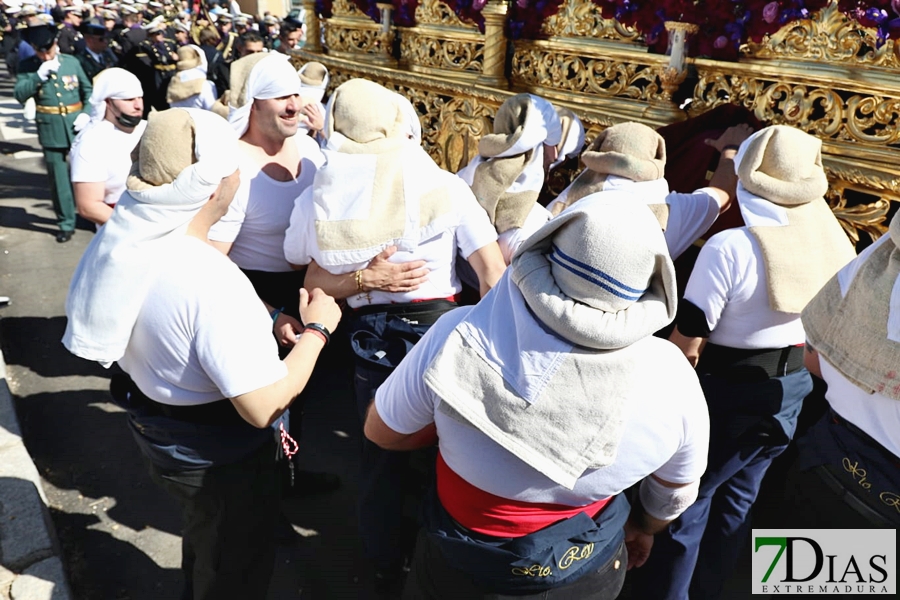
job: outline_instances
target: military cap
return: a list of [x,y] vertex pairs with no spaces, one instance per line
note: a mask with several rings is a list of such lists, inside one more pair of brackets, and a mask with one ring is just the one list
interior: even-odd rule
[[50,49],[56,41],[59,31],[56,25],[44,24],[27,27],[22,34],[24,40],[35,48],[39,50],[45,51]]

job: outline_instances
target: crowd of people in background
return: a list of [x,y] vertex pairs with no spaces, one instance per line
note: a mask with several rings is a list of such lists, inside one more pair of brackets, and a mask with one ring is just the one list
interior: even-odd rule
[[[893,385],[897,334],[894,302],[900,222],[859,259],[824,198],[828,187],[819,139],[792,126],[733,123],[705,141],[717,158],[700,189],[673,190],[666,177],[667,143],[660,133],[640,123],[616,123],[585,142],[585,128],[574,111],[532,94],[514,94],[502,103],[473,160],[454,174],[438,167],[424,149],[421,119],[409,99],[372,81],[354,78],[330,90],[328,68],[315,61],[298,66],[287,58],[302,38],[302,23],[250,19],[223,8],[189,21],[174,4],[122,2],[117,14],[99,0],[80,7],[54,7],[54,25],[29,4],[14,11],[21,38],[15,95],[22,104],[33,98],[63,243],[72,238],[76,210],[98,228],[75,273],[67,302],[66,348],[80,357],[117,367],[111,395],[124,410],[155,481],[183,505],[185,598],[263,598],[272,572],[281,470],[291,473],[286,484],[324,492],[339,484],[332,475],[298,470],[296,452],[304,388],[337,327],[353,363],[355,406],[364,440],[360,460],[359,531],[381,593],[408,598],[616,598],[629,568],[640,568],[632,587],[635,598],[718,598],[737,563],[764,475],[793,440],[814,373],[833,385],[829,410],[803,440],[788,516],[809,526],[836,525],[844,519],[874,527],[898,525],[897,505],[862,494],[840,461],[859,455],[888,487],[897,483],[900,386]],[[577,160],[584,168],[549,204],[546,184],[554,169]],[[706,237],[680,291],[673,262]],[[710,227],[736,202],[742,223],[710,236]]]

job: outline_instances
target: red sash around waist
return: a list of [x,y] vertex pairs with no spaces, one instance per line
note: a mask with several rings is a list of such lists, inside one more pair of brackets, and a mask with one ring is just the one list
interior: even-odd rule
[[459,524],[472,531],[491,536],[512,538],[525,536],[560,521],[584,512],[594,519],[610,501],[611,497],[580,507],[543,503],[531,503],[503,498],[484,491],[467,482],[450,468],[439,453],[436,461],[437,493],[441,503],[449,515]]

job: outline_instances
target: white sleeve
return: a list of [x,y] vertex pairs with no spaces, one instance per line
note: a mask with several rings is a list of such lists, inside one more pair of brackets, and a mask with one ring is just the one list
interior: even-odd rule
[[315,220],[312,202],[313,186],[309,186],[295,199],[289,225],[285,233],[284,244],[284,250],[285,258],[289,263],[297,265],[308,265],[317,256],[317,238],[315,228]]
[[702,236],[716,220],[719,214],[719,206],[715,196],[701,188],[692,194],[671,193],[667,198],[669,206],[669,220],[664,234],[670,255],[674,259],[681,255],[691,244]]
[[710,238],[700,251],[684,293],[684,298],[704,311],[710,332],[714,330],[730,297],[735,284],[735,267],[733,258],[720,243],[731,231],[724,231]]
[[461,255],[468,260],[469,256],[477,250],[497,240],[497,233],[486,212],[477,201],[471,191],[461,179],[457,179],[458,183],[452,191],[454,198],[454,204],[459,215],[459,224],[456,230],[456,241]]
[[205,110],[211,110],[216,100],[216,91],[215,84],[212,82],[207,80],[201,91],[199,100],[202,108]]
[[245,218],[249,200],[250,180],[245,181],[242,177],[241,183],[232,201],[226,214],[216,223],[211,228],[208,235],[209,239],[213,241],[224,242],[234,242],[240,231]]
[[528,215],[522,227],[511,229],[499,234],[498,238],[498,242],[505,261],[508,266],[513,255],[518,250],[519,246],[541,227],[550,220],[552,216],[550,212],[539,204],[535,203]]
[[689,405],[689,409],[682,419],[682,425],[684,432],[683,442],[670,459],[653,473],[662,480],[674,483],[683,484],[691,483],[699,480],[706,470],[707,466],[709,439],[709,418],[707,406],[698,382],[696,392],[697,398]]
[[[205,372],[226,398],[231,398],[263,388],[287,376],[287,366],[279,359],[277,343],[272,334],[272,321],[248,280],[238,272],[230,277],[221,277],[222,285],[215,288],[207,288],[208,293],[198,300],[201,304],[197,314],[195,345],[198,360]],[[232,285],[223,285],[226,279]],[[236,271],[238,267],[227,265]]]
[[90,137],[81,141],[73,152],[70,158],[70,179],[72,183],[84,182],[82,183],[106,182],[109,177],[106,162],[103,158],[105,154],[104,149],[95,147],[94,140]]
[[423,376],[426,370],[443,345],[444,341],[449,333],[470,311],[472,307],[461,307],[445,314],[437,321],[405,357],[384,383],[377,388],[375,395],[375,405],[381,419],[390,429],[402,434],[410,434],[420,430],[434,421],[434,410],[440,400],[425,383]]

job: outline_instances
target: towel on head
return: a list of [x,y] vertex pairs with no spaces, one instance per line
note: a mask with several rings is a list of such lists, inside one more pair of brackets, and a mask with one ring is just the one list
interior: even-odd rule
[[821,140],[792,127],[779,125],[765,128],[755,133],[742,144],[735,158],[735,169],[739,179],[737,198],[744,221],[760,246],[765,267],[770,306],[774,311],[799,314],[810,300],[837,271],[855,257],[854,248],[823,197],[829,186],[821,163]]
[[551,213],[558,214],[584,197],[600,192],[614,190],[632,191],[636,197],[642,198],[656,215],[662,229],[666,229],[669,212],[666,199],[670,190],[664,176],[666,157],[665,140],[654,130],[640,123],[628,122],[615,125],[601,132],[581,156],[586,168],[558,198],[553,204]]
[[187,225],[207,202],[222,180],[237,171],[237,139],[227,123],[211,112],[195,109],[170,109],[151,114],[127,183],[127,192],[123,194],[108,222],[98,231],[79,262],[70,285],[66,305],[68,321],[63,343],[72,354],[108,365],[122,357],[127,346],[136,320],[153,277],[154,265],[167,249],[172,236],[184,235]]
[[287,56],[279,53],[255,53],[240,59],[232,63],[230,76],[231,90],[229,101],[229,122],[240,137],[247,131],[252,104],[255,99],[271,99],[300,94],[300,82]]
[[557,483],[571,489],[585,470],[612,464],[621,436],[625,408],[635,378],[658,377],[681,381],[678,370],[689,371],[681,355],[669,343],[651,336],[674,318],[677,301],[674,270],[663,236],[651,212],[624,194],[612,194],[578,206],[544,225],[521,246],[499,284],[458,324],[424,374],[426,384],[442,399],[439,410],[471,425]]
[[354,78],[338,87],[329,101],[325,124],[327,143],[324,149],[326,164],[317,171],[312,187],[316,218],[316,235],[324,267],[367,262],[390,244],[402,251],[411,251],[441,223],[441,217],[450,214],[452,202],[447,186],[442,183],[442,171],[421,147],[408,137],[409,123],[399,95],[375,83]]
[[178,48],[177,74],[169,81],[166,94],[166,102],[171,103],[182,101],[201,93],[207,79],[207,72],[208,66],[205,52],[197,46],[189,44]]
[[562,141],[562,127],[555,108],[545,99],[529,94],[519,94],[506,100],[499,108],[494,120],[493,133],[485,136],[479,142],[479,154],[457,174],[470,185],[478,201],[488,214],[498,233],[522,226],[537,200],[545,178],[543,159],[543,145],[555,146]]
[[555,108],[561,124],[561,140],[557,146],[557,159],[548,167],[551,171],[571,157],[581,154],[584,145],[585,137],[585,132],[584,125],[574,112],[567,108],[556,106]]
[[900,289],[900,219],[896,214],[890,223],[889,232],[857,258],[856,272],[848,282],[841,280],[840,276],[833,277],[806,306],[801,316],[808,341],[817,352],[850,381],[868,393],[875,393],[900,401]]
[[319,62],[308,62],[298,69],[297,73],[301,83],[301,89],[300,93],[303,97],[316,102],[321,102],[327,89],[330,78],[326,66]]

